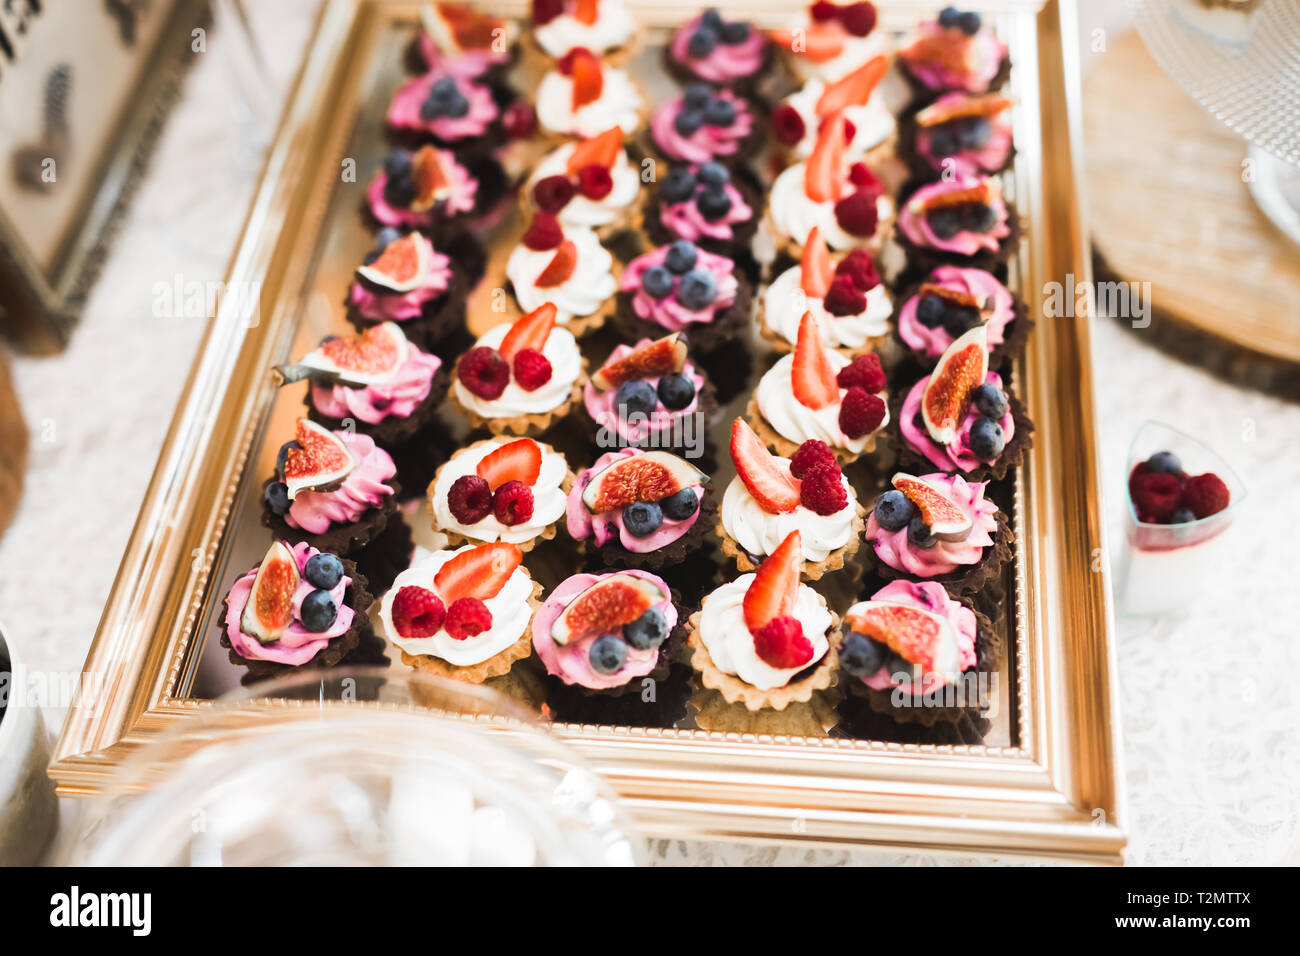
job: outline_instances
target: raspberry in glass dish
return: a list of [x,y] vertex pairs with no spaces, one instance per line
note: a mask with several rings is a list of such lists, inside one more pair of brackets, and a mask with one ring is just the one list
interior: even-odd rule
[[961,11],[949,5],[941,11],[936,19],[919,22],[913,42],[898,51],[897,60],[903,75],[912,87],[916,99],[926,103],[945,91],[961,91],[972,94],[981,94],[997,90],[1007,81],[1010,69],[1007,45],[999,40],[992,29],[986,29],[979,14],[973,11]]
[[1227,509],[1232,502],[1229,487],[1221,477],[1213,473],[1190,475],[1185,472],[1178,456],[1171,451],[1158,451],[1134,466],[1129,477],[1129,494],[1137,519],[1143,523],[1173,525],[1187,524],[1210,517]]
[[757,150],[764,134],[751,103],[728,90],[715,90],[706,83],[695,82],[686,86],[682,93],[663,102],[653,113],[650,124],[650,140],[655,149],[672,161],[693,164],[717,161],[725,164],[749,161]]
[[991,363],[1001,366],[1020,354],[1033,323],[1028,317],[1025,305],[993,274],[982,269],[942,264],[930,270],[922,282],[905,290],[893,320],[899,340],[924,365],[932,365],[956,339],[978,325],[985,326]]
[[667,245],[679,239],[685,239],[714,254],[736,257],[748,253],[749,244],[757,228],[763,206],[761,197],[745,175],[714,160],[703,164],[673,166],[658,182],[646,210],[643,226],[650,240],[657,245]]
[[974,96],[959,91],[943,95],[933,103],[915,112],[903,120],[900,152],[914,172],[924,180],[943,176],[977,177],[997,174],[1009,168],[1014,155],[1013,132],[1010,109],[1014,103],[1010,98],[997,94]]
[[709,352],[731,341],[743,331],[748,321],[752,294],[751,284],[731,257],[711,252],[690,240],[680,239],[663,245],[630,261],[622,272],[615,316],[617,325],[626,339],[659,338],[666,332],[683,332],[697,354]]
[[1004,198],[1000,180],[986,177],[957,177],[920,186],[900,206],[896,234],[912,268],[925,270],[945,263],[993,270],[1007,259],[1016,247],[1020,233],[1016,211]]
[[664,52],[664,61],[670,74],[683,85],[693,82],[702,82],[744,93],[752,92],[769,72],[772,59],[772,45],[763,33],[745,21],[724,19],[717,9],[709,8],[681,25],[674,33]]
[[542,78],[536,90],[535,109],[539,127],[552,138],[561,142],[570,137],[590,138],[617,125],[625,135],[633,135],[643,126],[646,101],[643,92],[626,71],[602,61],[595,53],[584,47],[578,47],[561,57]]
[[792,17],[787,27],[770,31],[770,39],[796,77],[802,82],[815,79],[832,83],[878,56],[889,54],[890,44],[886,31],[878,26],[878,13],[874,4],[863,1],[838,4],[823,0],[817,0],[803,12]]
[[522,310],[531,313],[545,305],[552,306],[556,323],[574,335],[581,336],[601,326],[615,308],[614,295],[618,288],[617,263],[596,232],[589,228],[578,226],[565,227],[555,215],[539,210],[507,259],[505,271],[511,293]]
[[784,98],[772,111],[769,121],[772,138],[794,159],[806,159],[812,154],[822,125],[828,119],[841,114],[845,123],[846,155],[854,159],[865,158],[876,163],[891,153],[896,139],[897,123],[878,87],[888,68],[888,59],[879,55],[837,80],[828,83],[819,79],[809,79],[803,87]]
[[588,139],[564,144],[542,158],[534,168],[521,191],[521,202],[525,212],[530,218],[539,211],[555,217],[562,229],[581,228],[594,230],[603,238],[632,225],[641,206],[644,192],[638,167],[633,164],[624,146],[622,129],[615,126]]

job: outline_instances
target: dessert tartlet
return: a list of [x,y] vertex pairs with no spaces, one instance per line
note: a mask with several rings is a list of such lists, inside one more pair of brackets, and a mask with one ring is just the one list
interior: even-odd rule
[[454,74],[500,82],[517,55],[518,24],[513,20],[484,13],[468,3],[438,2],[425,4],[420,8],[421,28],[414,40],[408,58],[419,72],[439,70]]
[[923,377],[905,392],[894,411],[895,437],[901,467],[922,470],[938,469],[947,472],[959,472],[972,479],[1005,477],[1009,468],[1018,463],[1031,443],[1031,424],[1017,399],[1009,392],[1000,374],[989,369],[985,327],[978,325],[955,340],[944,353],[929,376]]
[[573,403],[579,400],[585,380],[585,361],[571,331],[556,325],[556,306],[546,303],[512,323],[503,323],[487,331],[456,364],[450,395],[474,428],[487,428],[495,434],[537,435],[568,413]]
[[607,236],[638,221],[643,194],[640,170],[630,160],[624,147],[622,130],[615,126],[589,139],[560,146],[539,161],[520,192],[524,210],[530,217],[538,211],[554,215],[563,229],[580,228],[595,230],[599,236]]
[[409,142],[431,141],[436,145],[463,155],[485,156],[504,143],[506,135],[502,120],[503,109],[497,98],[500,94],[489,85],[461,72],[436,68],[425,74],[408,80],[396,91],[387,115],[388,126],[393,133]]
[[892,153],[897,131],[896,119],[877,88],[888,69],[888,60],[883,56],[877,56],[839,79],[828,83],[816,78],[808,80],[802,88],[789,95],[773,109],[770,120],[773,137],[794,159],[807,159],[813,152],[821,126],[826,119],[841,113],[846,123],[846,156],[878,162]]
[[878,357],[871,353],[852,358],[823,345],[816,318],[809,311],[803,315],[794,351],[781,357],[762,377],[745,415],[763,442],[783,457],[792,457],[802,443],[814,439],[826,443],[843,465],[875,450],[878,435],[889,422],[885,377]]
[[684,238],[711,253],[730,256],[734,260],[741,254],[748,255],[748,247],[761,218],[762,198],[744,176],[715,161],[697,165],[674,165],[659,182],[647,206],[644,217],[644,230],[653,243],[662,246]]
[[854,2],[841,5],[823,0],[818,0],[809,6],[806,14],[796,15],[789,28],[770,31],[771,39],[796,77],[805,82],[811,79],[836,81],[875,57],[889,53],[889,38],[883,29],[877,29],[878,16],[874,5],[869,2]]
[[976,593],[994,578],[1009,558],[1013,536],[1006,516],[985,494],[987,482],[968,482],[964,477],[940,472],[919,476],[898,472],[891,479],[892,488],[878,496],[866,524],[864,539],[871,549],[876,569],[882,577],[932,580],[944,585],[954,595]]
[[511,292],[522,311],[533,312],[547,304],[553,307],[556,322],[574,335],[581,336],[603,325],[616,306],[614,297],[618,287],[615,259],[593,230],[576,226],[566,228],[550,213],[539,211],[507,259],[505,270]]
[[334,432],[304,417],[296,423],[295,438],[281,446],[277,455],[276,474],[263,485],[263,523],[280,538],[296,542],[304,541],[318,549],[351,557],[384,529],[397,507],[396,467],[391,456],[368,435],[343,429]]
[[378,614],[388,638],[400,649],[403,663],[416,669],[471,684],[508,674],[515,661],[528,657],[532,649],[528,625],[538,605],[542,585],[534,583],[523,563],[519,546],[500,542],[432,552],[419,557],[411,567],[401,573],[383,597]]
[[954,264],[993,270],[1011,255],[1019,240],[1018,220],[1013,208],[1004,199],[1000,181],[994,178],[957,177],[923,185],[916,189],[901,206],[898,217],[897,238],[912,268],[926,270],[942,264]]
[[567,494],[575,480],[563,456],[549,445],[528,438],[512,439],[496,437],[479,441],[455,452],[439,469],[427,491],[428,507],[433,519],[433,529],[446,535],[451,545],[503,542],[519,545],[523,552],[530,551],[538,540],[554,539],[558,521],[565,516]]
[[918,23],[916,39],[898,52],[896,60],[918,99],[927,101],[944,92],[957,90],[980,95],[997,89],[1007,81],[1010,69],[1007,46],[990,30],[984,29],[980,15],[972,11],[962,12],[949,5],[934,19]]
[[757,569],[713,590],[690,620],[688,642],[690,661],[704,687],[718,692],[727,704],[743,704],[750,712],[765,709],[783,710],[795,703],[805,703],[834,684],[836,653],[830,639],[840,622],[817,591],[799,581],[803,558],[799,531],[793,531]]
[[943,265],[932,269],[922,282],[904,292],[893,320],[899,340],[924,366],[931,366],[951,345],[954,340],[978,325],[985,326],[991,363],[1002,364],[1016,357],[1022,350],[1033,323],[1028,317],[1026,308],[994,274],[980,269]]
[[853,249],[843,256],[833,257],[820,237],[820,230],[815,226],[804,245],[801,261],[777,275],[762,295],[759,325],[761,334],[776,350],[784,352],[794,348],[804,312],[812,312],[825,346],[842,350],[852,355],[879,349],[887,340],[893,304],[870,253],[864,249]]
[[733,341],[748,321],[752,297],[750,284],[731,258],[705,250],[689,240],[682,239],[659,247],[630,261],[622,273],[617,301],[616,321],[625,338],[635,340],[647,337],[660,338],[664,332],[684,332],[697,353],[709,352],[723,344]]
[[426,144],[414,150],[398,148],[390,151],[367,187],[366,202],[368,211],[380,225],[404,230],[421,229],[435,231],[440,237],[451,230],[476,229],[493,222],[502,208],[507,186],[506,175],[498,162],[489,157],[463,159],[450,151]]
[[714,161],[729,163],[748,161],[757,151],[763,137],[763,131],[749,102],[727,89],[716,90],[705,83],[693,82],[684,88],[680,95],[667,99],[654,112],[650,120],[649,137],[654,149],[673,162],[699,164]]
[[847,153],[847,128],[842,112],[823,120],[816,142],[808,159],[786,167],[773,182],[766,214],[767,226],[779,245],[797,259],[801,256],[803,246],[814,228],[832,249],[842,252],[859,246],[878,252],[889,233],[895,213],[893,201],[876,175],[865,162],[852,160]]
[[222,646],[229,649],[230,662],[247,667],[251,677],[269,677],[303,666],[327,667],[336,665],[355,648],[369,628],[368,609],[372,600],[365,579],[351,562],[302,542],[296,544],[275,540],[259,564],[236,581],[225,597],[226,611],[221,639]]
[[469,282],[445,254],[436,251],[426,237],[416,231],[402,236],[389,228],[378,234],[376,247],[358,268],[347,298],[347,320],[362,334],[382,324],[398,324],[407,340],[429,350],[463,330]]
[[531,8],[532,40],[547,57],[558,60],[578,48],[584,48],[613,61],[625,60],[639,44],[640,30],[636,20],[620,0],[533,0]]
[[940,97],[935,102],[913,113],[902,122],[900,153],[917,175],[928,180],[941,176],[976,177],[1000,173],[1010,166],[1014,154],[1012,121],[1009,111],[1014,101],[998,94],[973,95],[953,91]]
[[802,573],[812,581],[844,566],[845,561],[858,551],[866,514],[828,445],[813,439],[802,444],[791,459],[772,455],[743,418],[733,422],[730,452],[738,474],[724,492],[717,529],[724,553],[734,559],[740,571],[752,571],[794,531],[800,534],[803,562]]
[[589,469],[580,472],[568,496],[566,525],[571,538],[589,552],[598,551],[600,559],[606,566],[658,569],[667,564],[679,564],[692,552],[698,549],[711,522],[704,512],[712,513],[714,505],[704,488],[709,477],[685,460],[667,451],[625,448],[602,454]]
[[669,73],[683,85],[697,81],[746,93],[751,92],[769,71],[772,58],[772,46],[761,32],[745,21],[726,21],[715,8],[710,8],[679,26],[665,50],[664,62]]
[[562,140],[569,137],[590,138],[617,125],[628,136],[640,130],[644,122],[645,98],[637,83],[623,70],[603,62],[588,48],[577,47],[563,56],[542,78],[536,91],[535,106],[538,123],[553,139]]
[[631,345],[617,345],[584,389],[583,403],[591,422],[593,443],[600,448],[631,447],[669,450],[690,459],[702,458],[708,420],[716,409],[712,387],[703,371],[689,361],[686,341],[680,332],[656,340],[642,339]]

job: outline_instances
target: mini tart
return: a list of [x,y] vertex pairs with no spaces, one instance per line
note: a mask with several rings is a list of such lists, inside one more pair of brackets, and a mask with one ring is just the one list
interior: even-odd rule
[[449,233],[475,228],[489,221],[502,204],[508,185],[504,168],[492,157],[463,157],[430,144],[413,151],[397,148],[389,152],[366,188],[365,210],[369,218],[380,226],[404,230],[423,229],[440,238]]
[[824,118],[841,113],[847,122],[845,156],[877,165],[893,155],[898,138],[898,124],[878,85],[887,68],[885,57],[877,57],[832,84],[812,77],[799,89],[785,97],[772,112],[771,121],[773,137],[792,161],[806,160],[813,152]]
[[[516,21],[481,13],[464,3],[434,3],[421,6],[421,27],[407,48],[405,60],[408,71],[419,74],[437,69],[492,83],[501,83],[518,56],[520,27]],[[505,50],[492,49],[498,35],[504,39]]]
[[[765,135],[758,108],[751,102],[726,89],[716,90],[709,94],[709,100],[724,102],[729,105],[733,113],[730,124],[716,125],[709,123],[704,106],[692,106],[687,99],[694,95],[693,88],[663,102],[654,110],[645,136],[649,149],[671,162],[697,164],[712,161],[730,165],[746,163],[760,151]],[[684,111],[702,114],[701,123],[691,132],[684,135],[677,126],[678,118]],[[701,85],[701,92],[710,88]]]
[[[1010,113],[1011,100],[995,94],[975,96],[961,92],[951,92],[943,95],[926,107],[908,110],[899,120],[898,153],[918,180],[931,181],[945,174],[967,177],[998,174],[1010,168],[1015,156],[1013,129]],[[961,146],[961,138],[972,136],[971,129],[981,117],[988,124],[989,138],[981,147]],[[953,139],[957,148],[953,153],[939,154],[934,149],[936,135]],[[994,108],[1006,103],[999,111],[987,115],[978,111]]]
[[[574,188],[573,196],[558,209],[544,210],[553,214],[564,229],[592,229],[602,238],[608,238],[638,221],[646,192],[641,181],[640,169],[624,146],[620,145],[608,167],[610,187],[606,195],[595,198],[584,194],[581,174],[571,168],[576,150],[584,144],[565,142],[539,160],[518,194],[521,208],[530,219],[538,211],[536,187],[539,182],[559,175],[568,179]],[[621,131],[614,128],[605,132],[621,136]],[[585,141],[590,144],[600,137]]]
[[[413,239],[406,235],[381,249],[373,250],[362,263],[345,300],[346,319],[359,333],[388,320],[398,324],[409,341],[427,351],[435,350],[437,346],[463,329],[469,280],[447,255],[435,250],[424,235],[412,233]],[[391,288],[359,271],[372,266],[382,266],[384,251],[398,243],[413,242],[428,247],[421,260],[426,263],[413,289],[401,291]]]
[[958,90],[976,95],[998,89],[1006,83],[1010,73],[1010,62],[1007,45],[999,41],[991,29],[980,28],[972,37],[956,26],[944,26],[937,20],[926,20],[917,24],[915,40],[897,51],[896,61],[900,72],[911,88],[916,102],[927,103],[946,91]]
[[[639,84],[624,70],[599,60],[593,61],[600,74],[600,88],[594,99],[575,105],[575,81],[572,68],[562,59],[559,64],[545,72],[537,86],[534,100],[539,130],[547,140],[559,144],[574,138],[589,138],[617,125],[627,137],[633,136],[645,125],[649,100]],[[579,58],[591,56],[589,52],[581,51]]]
[[[931,270],[922,281],[911,284],[896,298],[891,323],[895,338],[923,367],[932,366],[955,339],[941,324],[932,328],[923,325],[916,316],[924,286],[931,285],[976,300],[981,322],[987,327],[991,366],[1004,367],[1021,354],[1034,323],[1029,317],[1027,307],[994,274],[981,269],[944,265]],[[954,298],[953,304],[961,307]]]
[[679,239],[688,239],[706,251],[736,259],[741,255],[748,255],[750,244],[762,218],[763,197],[744,170],[732,170],[731,179],[721,188],[731,200],[730,210],[723,216],[712,220],[705,218],[699,207],[700,197],[706,187],[697,183],[691,196],[683,201],[669,201],[663,194],[663,181],[661,177],[644,210],[641,229],[655,246],[667,245]]
[[[819,201],[809,198],[805,185],[809,161],[801,161],[785,168],[773,182],[764,219],[765,227],[776,240],[779,249],[796,259],[801,259],[805,241],[815,227],[833,251],[842,252],[861,246],[874,254],[879,253],[893,227],[896,214],[894,202],[879,184],[862,188],[856,187],[849,178],[850,164],[845,166],[838,200]],[[875,195],[876,227],[870,235],[860,235],[849,232],[840,223],[836,208],[839,202],[859,192]]]
[[[476,473],[474,466],[488,454],[510,443],[509,438],[492,438],[478,441],[458,450],[437,471],[427,490],[427,508],[432,518],[432,529],[448,537],[448,547],[503,541],[517,544],[524,553],[531,551],[538,541],[555,539],[557,524],[564,518],[566,498],[574,482],[574,475],[568,468],[563,455],[545,443],[535,442],[542,453],[542,469],[536,482],[530,486],[534,494],[534,517],[524,525],[535,532],[529,535],[515,532],[513,526],[504,525],[490,513],[472,526],[461,525],[447,507],[447,493],[457,477]],[[538,501],[540,494],[544,491],[550,498],[552,490],[558,497],[558,502]],[[548,520],[543,523],[538,520],[539,510]]]
[[[774,56],[773,47],[763,32],[742,21],[724,21],[720,31],[714,19],[721,20],[716,10],[703,12],[682,24],[663,48],[663,65],[667,72],[682,85],[694,82],[703,82],[719,88],[727,88],[744,93],[751,93],[770,72]],[[703,26],[707,26],[718,37],[711,50],[703,56],[691,55],[691,37]],[[737,23],[748,29],[742,40]]]
[[[803,575],[810,581],[818,581],[828,573],[842,569],[848,560],[858,553],[865,524],[866,512],[861,503],[851,496],[850,505],[854,515],[850,524],[851,534],[846,544],[829,552],[824,559],[815,562],[804,561]],[[738,570],[743,573],[756,570],[764,556],[751,554],[735,541],[728,532],[723,521],[720,517],[713,530],[720,540],[723,554],[734,560]]]
[[812,4],[807,10],[790,17],[788,28],[768,31],[772,42],[795,77],[802,82],[815,78],[827,81],[836,81],[875,57],[890,53],[890,39],[886,31],[877,25],[875,16],[864,22],[849,22],[844,12],[850,4],[839,5],[835,15],[821,21],[812,15]]
[[[508,287],[520,309],[527,314],[550,302],[557,308],[557,323],[576,337],[581,337],[601,327],[616,308],[615,295],[621,270],[617,260],[601,243],[597,232],[587,228],[571,227],[564,230],[562,241],[548,249],[533,249],[521,241],[511,252],[505,265]],[[569,242],[577,257],[570,275],[557,285],[539,286],[535,282],[544,275]]]
[[[966,666],[962,671],[963,681],[973,674],[988,674],[997,670],[1003,654],[1003,640],[988,617],[972,605],[970,597],[954,597],[938,582],[915,582],[896,579],[873,593],[868,600],[902,604],[940,615],[955,628]],[[935,693],[927,704],[925,694],[908,694],[900,690],[896,694],[920,702],[912,706],[897,706],[895,686],[873,687],[861,678],[844,672],[840,682],[853,696],[865,701],[872,711],[886,715],[898,722],[931,726],[939,722],[960,722],[980,713],[979,703],[951,704],[933,707]],[[849,620],[854,612],[855,605],[846,610],[844,628],[846,636],[850,627]],[[873,675],[872,683],[877,683],[879,675]]]
[[534,54],[546,60],[558,60],[575,48],[587,48],[609,63],[625,63],[640,49],[643,39],[643,31],[636,19],[621,0],[599,0],[595,5],[595,14],[591,22],[585,22],[585,15],[579,13],[579,0],[560,0],[558,14],[548,9],[543,20],[535,2],[532,7],[531,29],[525,31]]
[[[412,144],[428,142],[466,156],[487,156],[507,140],[501,116],[511,95],[505,88],[494,88],[462,73],[438,68],[406,81],[396,92],[387,112],[388,130],[396,137]],[[443,83],[453,85],[456,95],[465,105],[465,114],[458,116],[445,112],[427,119],[421,111],[431,100],[435,86]]]
[[[900,204],[894,232],[896,240],[905,253],[910,270],[929,270],[945,263],[994,271],[1018,248],[1020,233],[1018,215],[1013,205],[1002,197],[1000,180],[985,177],[942,180],[902,191],[908,198]],[[923,211],[923,204],[937,200],[943,202],[945,194],[968,194],[968,190],[987,190],[989,207],[995,217],[995,224],[989,232],[978,232],[962,225],[954,235],[942,240],[932,228],[928,217],[934,213]],[[957,209],[972,209],[976,204],[967,204]]]
[[696,266],[712,273],[717,284],[717,293],[713,301],[702,309],[693,309],[680,303],[676,297],[682,276],[673,274],[673,293],[661,299],[656,299],[643,289],[643,276],[651,268],[666,265],[668,245],[662,245],[628,263],[621,274],[616,302],[615,323],[625,339],[635,341],[644,338],[659,338],[669,333],[681,331],[696,354],[710,353],[720,345],[734,342],[747,326],[752,306],[752,286],[744,273],[729,256],[697,246]]

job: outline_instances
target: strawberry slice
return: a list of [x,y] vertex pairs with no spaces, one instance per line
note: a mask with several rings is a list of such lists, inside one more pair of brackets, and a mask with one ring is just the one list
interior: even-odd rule
[[475,472],[486,481],[493,492],[508,481],[516,480],[530,486],[534,485],[538,479],[542,463],[542,453],[536,441],[525,438],[502,445],[481,459]]
[[814,226],[805,240],[801,262],[801,276],[800,285],[805,294],[811,298],[824,299],[834,278],[834,271],[828,249],[822,240],[819,227]]
[[444,603],[449,605],[464,596],[486,601],[498,594],[509,578],[522,562],[522,552],[516,544],[494,543],[482,545],[463,551],[445,563],[435,575],[434,584]]
[[547,302],[514,322],[499,346],[498,351],[507,362],[512,362],[516,354],[524,349],[543,350],[556,321],[557,309],[553,303]]
[[589,165],[596,165],[609,169],[613,167],[623,143],[623,132],[620,126],[616,126],[576,144],[566,163],[566,173],[570,176],[577,176],[582,169]]
[[603,89],[603,76],[600,61],[592,52],[584,48],[578,48],[570,52],[571,59],[570,66],[573,83],[571,107],[574,112],[599,98]]
[[742,607],[745,622],[751,633],[759,631],[775,618],[792,616],[794,610],[803,562],[800,532],[796,530],[790,533],[772,554],[763,561],[743,598]]
[[769,35],[774,43],[797,55],[802,56],[815,63],[824,63],[834,59],[843,52],[845,45],[845,33],[838,23],[829,21],[812,23],[797,30],[771,30]]
[[574,18],[579,22],[590,27],[597,22],[598,16],[598,0],[577,0],[574,12]]
[[536,286],[540,288],[548,288],[560,285],[569,279],[572,275],[576,265],[577,257],[576,244],[571,240],[564,240],[557,249],[554,257],[535,281]]
[[807,196],[815,202],[831,202],[839,200],[843,183],[843,160],[847,145],[844,119],[842,114],[836,114],[822,121],[814,148],[806,162],[804,189]]
[[738,473],[751,495],[765,511],[775,514],[792,512],[798,505],[800,500],[798,484],[768,450],[762,441],[744,419],[736,418],[733,423],[730,444],[730,452]]
[[889,61],[883,56],[876,56],[863,65],[836,81],[826,86],[815,107],[816,114],[823,119],[850,106],[865,105],[876,87],[887,71]]
[[836,377],[822,344],[816,319],[811,312],[805,312],[801,320],[793,356],[792,373],[792,390],[797,400],[807,408],[818,410],[834,404],[840,398]]

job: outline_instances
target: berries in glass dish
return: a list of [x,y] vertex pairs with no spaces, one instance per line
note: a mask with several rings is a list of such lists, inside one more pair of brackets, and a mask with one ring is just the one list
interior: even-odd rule
[[1186,473],[1178,456],[1168,451],[1159,451],[1135,466],[1129,477],[1130,498],[1139,521],[1157,524],[1179,524],[1202,519],[1224,510],[1231,504],[1231,493],[1226,483],[1217,474],[1209,473],[1192,476]]

